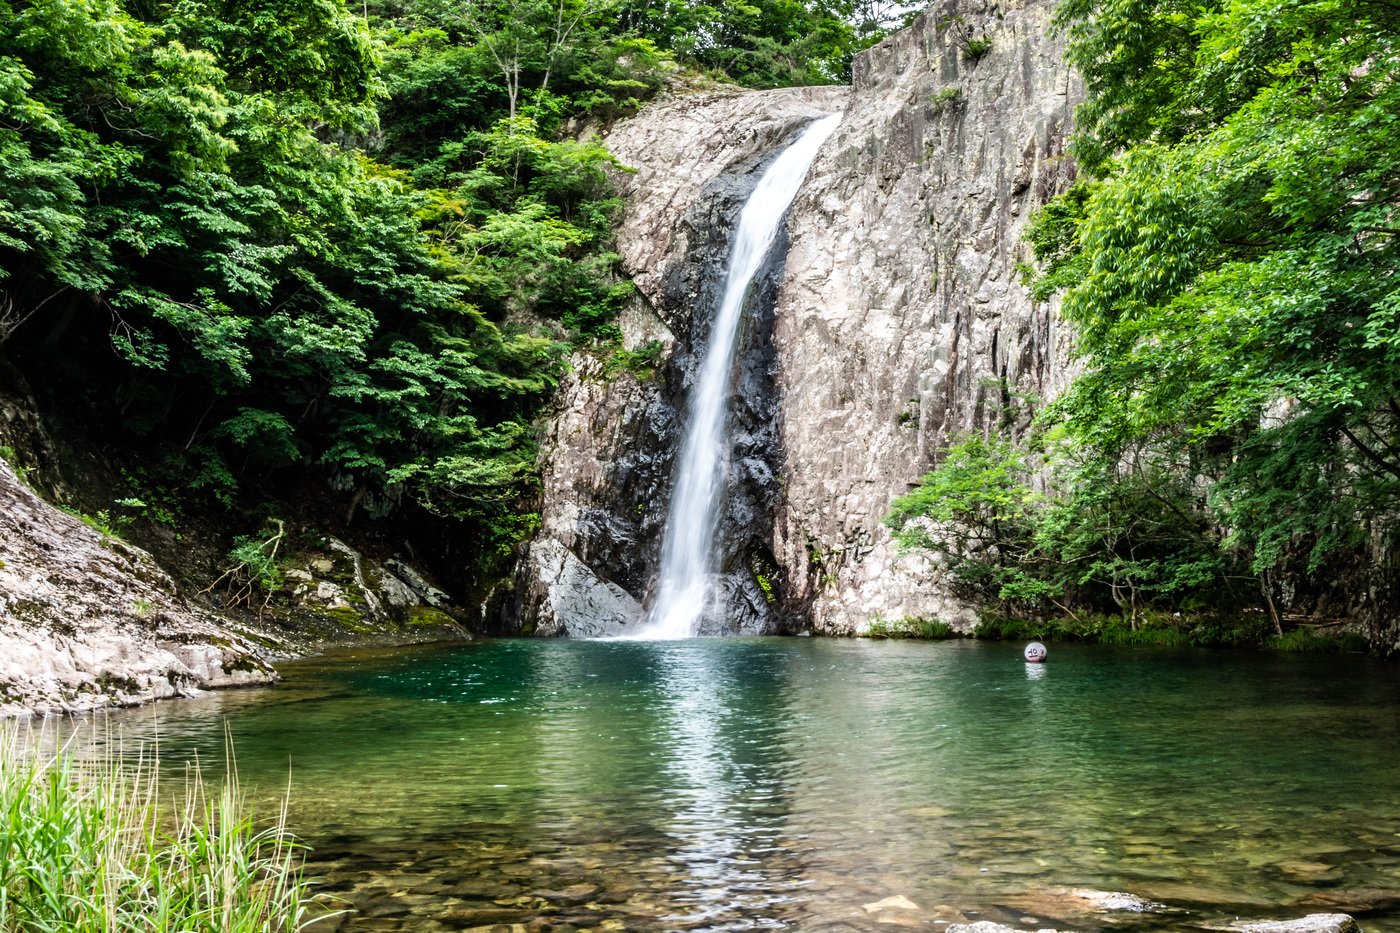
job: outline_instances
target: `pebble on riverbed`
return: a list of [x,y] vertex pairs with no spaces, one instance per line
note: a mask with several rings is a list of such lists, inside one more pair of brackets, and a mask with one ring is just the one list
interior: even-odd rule
[[1285,921],[1239,921],[1217,929],[1233,931],[1237,933],[1361,933],[1361,929],[1355,920],[1350,915],[1342,913],[1320,913]]
[[[1278,921],[1237,921],[1231,924],[1204,927],[1208,929],[1226,931],[1230,933],[1362,933],[1361,928],[1349,914],[1314,914],[1292,920]],[[1012,927],[989,921],[981,921],[970,924],[950,924],[944,933],[1058,933],[1052,929],[1044,929],[1033,931]]]

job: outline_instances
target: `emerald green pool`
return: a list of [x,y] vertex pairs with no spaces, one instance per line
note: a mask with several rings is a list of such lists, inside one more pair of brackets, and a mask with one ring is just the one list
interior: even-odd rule
[[[358,653],[285,666],[285,683],[113,716],[127,742],[158,733],[164,762],[221,760],[226,720],[235,739],[241,778],[260,799],[281,796],[291,778],[293,828],[315,849],[310,870],[357,910],[343,929],[429,931],[521,924],[529,930],[880,930],[978,919],[1075,929],[1178,930],[1202,923],[1351,909],[1367,930],[1400,931],[1400,670],[1361,658],[1053,646],[1046,666],[1022,664],[1019,644],[902,643],[796,638],[657,642],[501,640],[452,647]],[[1131,892],[1168,908],[1144,914],[1094,912],[1066,892],[1080,888]]]

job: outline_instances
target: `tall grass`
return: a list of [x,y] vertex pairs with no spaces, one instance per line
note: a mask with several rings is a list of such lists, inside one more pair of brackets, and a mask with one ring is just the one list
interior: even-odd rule
[[901,639],[944,640],[958,637],[957,633],[948,625],[938,620],[906,616],[896,620],[888,620],[876,614],[870,621],[862,633],[863,637],[878,639]]
[[301,851],[286,829],[285,802],[271,825],[259,829],[241,792],[230,757],[227,779],[213,790],[194,769],[168,797],[155,758],[143,754],[131,762],[112,752],[93,762],[65,748],[49,753],[14,729],[0,728],[0,933],[284,933],[305,928],[313,902],[301,873]]

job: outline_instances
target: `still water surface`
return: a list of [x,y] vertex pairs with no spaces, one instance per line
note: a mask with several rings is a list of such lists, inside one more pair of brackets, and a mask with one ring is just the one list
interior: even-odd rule
[[[1359,910],[1367,930],[1400,933],[1400,680],[1395,669],[1364,659],[1054,646],[1046,666],[1023,665],[1017,644],[897,643],[802,638],[671,641],[486,641],[456,647],[356,653],[286,666],[282,685],[157,706],[112,717],[125,742],[158,734],[164,763],[221,760],[226,721],[234,736],[242,780],[258,798],[282,795],[291,775],[293,827],[314,850],[311,872],[357,909],[344,930],[429,931],[523,924],[529,929],[881,931],[979,919],[1080,929],[1159,930],[1243,917],[1286,917],[1335,908]],[[1170,908],[1148,915],[1094,914],[1065,892],[1077,888],[1132,892]]]

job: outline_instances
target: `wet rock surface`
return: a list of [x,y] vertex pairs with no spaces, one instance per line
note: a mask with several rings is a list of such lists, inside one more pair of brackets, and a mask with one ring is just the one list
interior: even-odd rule
[[[658,347],[657,364],[640,371],[613,368],[608,361],[579,353],[556,397],[556,409],[545,430],[541,530],[518,566],[513,597],[504,604],[504,626],[546,635],[617,630],[620,604],[610,597],[602,618],[591,614],[599,603],[570,594],[618,590],[632,601],[637,619],[655,577],[688,394],[709,335],[710,320],[722,296],[724,270],[738,212],[771,159],[813,119],[839,108],[847,93],[844,88],[799,88],[758,94],[734,92],[683,98],[652,107],[653,118],[622,123],[606,140],[613,153],[637,172],[621,179],[629,198],[618,241],[625,265],[639,284],[639,294],[622,321],[627,348]],[[702,634],[772,634],[784,625],[773,592],[774,565],[768,534],[781,497],[772,313],[786,247],[782,240],[755,281],[737,353],[734,377],[728,494],[720,524],[722,593],[730,610],[702,624]],[[565,576],[553,572],[562,562],[570,568]]]

